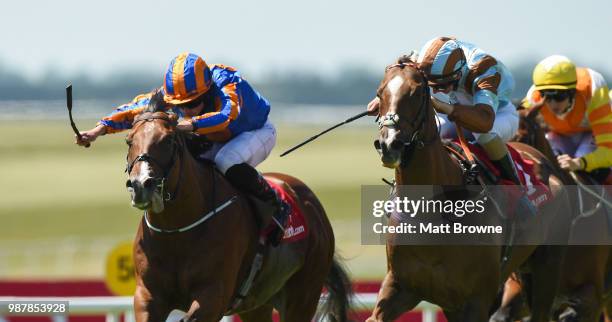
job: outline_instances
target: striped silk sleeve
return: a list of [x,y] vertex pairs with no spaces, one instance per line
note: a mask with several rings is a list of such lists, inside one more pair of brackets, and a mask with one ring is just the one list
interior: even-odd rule
[[474,85],[474,105],[481,104],[490,106],[495,113],[499,106],[498,92],[498,88],[500,83],[501,77],[499,73],[493,67],[488,70],[482,75],[476,78]]
[[593,71],[590,71],[592,80],[592,97],[590,103],[587,108],[587,116],[592,129],[596,144],[596,150],[584,156],[587,163],[586,171],[591,171],[595,169],[602,168],[612,167],[612,108],[610,103],[609,90],[605,81],[601,75]]
[[103,125],[106,129],[106,133],[116,133],[131,128],[134,118],[146,108],[153,93],[148,93],[146,94],[141,94],[134,98],[132,102],[119,106],[109,115],[98,122],[98,125]]
[[192,123],[194,127],[194,131],[199,134],[208,134],[225,130],[231,121],[234,121],[238,116],[240,112],[239,97],[237,92],[236,83],[229,83],[219,90],[220,108],[218,111],[204,114],[193,118]]

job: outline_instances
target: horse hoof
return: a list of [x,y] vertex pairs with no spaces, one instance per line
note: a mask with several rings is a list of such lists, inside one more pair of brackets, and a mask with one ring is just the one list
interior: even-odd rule
[[577,322],[579,321],[577,312],[571,307],[567,307],[559,316],[559,322]]

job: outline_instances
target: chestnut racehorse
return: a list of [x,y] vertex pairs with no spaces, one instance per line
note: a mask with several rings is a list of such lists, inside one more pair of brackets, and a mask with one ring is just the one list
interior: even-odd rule
[[[556,309],[562,316],[558,321],[577,321],[594,322],[599,320],[604,299],[606,278],[611,274],[610,265],[612,248],[608,245],[576,245],[570,240],[562,266],[559,289],[556,304]],[[590,232],[591,235],[608,236],[608,226],[605,208],[596,209],[597,200],[585,192],[579,197],[577,193],[572,190],[570,198],[575,220],[572,228]],[[545,136],[545,130],[541,127],[538,114],[541,107],[526,109],[519,106],[520,126],[517,135],[514,140],[530,145],[542,152],[550,159],[556,159],[554,152]],[[504,300],[500,308],[494,316],[494,321],[510,321],[510,304],[519,305],[520,301],[514,301],[520,295],[522,284],[526,284],[528,291],[533,277],[528,274],[522,274],[521,282],[514,280],[509,280],[506,285]],[[566,185],[576,185],[575,178],[579,180],[586,185],[593,185],[592,179],[588,178],[585,173],[578,172],[574,178],[560,168],[555,162],[555,174],[562,179]],[[590,216],[582,218],[583,213],[595,210]],[[578,205],[582,203],[584,205],[582,209]],[[582,197],[582,201],[577,200]]]
[[[187,134],[176,129],[176,115],[167,113],[160,93],[156,93],[152,98],[146,111],[134,120],[133,127],[127,138],[129,148],[127,157],[128,187],[132,194],[132,204],[145,211],[134,241],[133,255],[135,264],[137,286],[134,298],[134,309],[137,322],[164,321],[173,308],[187,312],[182,321],[218,321],[225,315],[237,313],[245,322],[272,322],[273,308],[279,312],[281,321],[308,322],[315,315],[323,286],[328,289],[327,309],[333,321],[345,321],[350,289],[346,274],[334,257],[334,237],[331,225],[321,204],[313,192],[301,181],[288,175],[273,173],[265,175],[292,195],[304,215],[308,232],[303,239],[291,242],[282,242],[278,247],[266,247],[260,244],[260,229],[253,209],[246,196],[230,185],[211,163],[202,163],[195,160],[186,148]],[[240,296],[247,284],[253,285],[244,298]],[[260,264],[260,270],[251,269]]]
[[[510,258],[502,267],[501,259],[504,247],[497,245],[476,246],[464,245],[395,245],[392,235],[387,235],[387,273],[382,284],[373,313],[367,321],[392,321],[404,312],[410,310],[423,300],[439,305],[450,322],[478,322],[487,321],[499,288],[510,273],[522,267],[529,268],[538,279],[534,286],[533,311],[533,321],[548,321],[558,278],[558,266],[562,248],[550,246],[516,245],[512,248]],[[401,60],[387,68],[376,95],[380,98],[379,117],[386,121],[380,123],[379,145],[382,151],[381,161],[385,166],[395,168],[395,178],[397,185],[411,185],[464,186],[464,175],[461,167],[448,153],[439,135],[426,78],[415,63]],[[538,215],[527,220],[526,225],[554,217],[561,207],[567,207],[567,198],[565,190],[558,178],[550,176],[547,181],[554,197],[538,211]],[[513,145],[524,157],[535,158],[538,164],[548,162],[542,154],[526,145],[517,144]],[[502,224],[502,218],[494,213],[483,217],[491,223]],[[391,226],[396,224],[393,215],[389,220]]]

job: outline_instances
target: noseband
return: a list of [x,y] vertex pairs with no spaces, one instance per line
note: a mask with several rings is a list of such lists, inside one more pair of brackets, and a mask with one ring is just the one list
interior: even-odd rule
[[[181,140],[176,138],[176,131],[173,135],[174,139],[173,149],[171,153],[172,157],[167,168],[164,167],[161,162],[160,162],[149,154],[145,153],[140,154],[131,161],[126,158],[127,163],[125,172],[129,175],[137,162],[145,162],[153,165],[163,170],[163,176],[154,178],[156,185],[156,189],[160,194],[165,202],[174,200],[180,186],[180,181],[178,182],[172,194],[166,192],[165,186],[167,181],[168,176],[176,161],[178,154],[179,166],[179,180],[180,180],[183,168],[180,164],[182,153],[178,153],[182,145]],[[145,113],[136,117],[133,124],[133,128],[137,123],[152,121],[158,119],[166,122],[173,126],[176,126],[176,121],[168,117],[168,114],[154,113]]]
[[[402,158],[401,162],[403,166],[410,158],[415,147],[421,149],[426,145],[431,143],[437,139],[437,137],[425,142],[422,133],[423,127],[426,121],[427,111],[429,107],[429,102],[430,92],[426,77],[423,71],[413,62],[403,62],[392,65],[386,67],[385,72],[387,72],[391,69],[396,68],[404,68],[409,67],[414,69],[420,73],[425,83],[422,93],[422,99],[416,118],[408,122],[414,130],[409,136],[409,140],[407,141],[400,138],[396,139],[401,142],[403,147],[402,152]],[[379,116],[377,122],[380,129],[384,128],[397,129],[401,120],[399,114],[391,112],[387,112],[384,116]],[[379,140],[375,140],[375,146],[379,153],[382,153],[381,145]]]

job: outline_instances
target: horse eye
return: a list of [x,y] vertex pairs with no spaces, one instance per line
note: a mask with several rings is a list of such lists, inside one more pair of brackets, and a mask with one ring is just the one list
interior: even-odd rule
[[128,146],[131,146],[132,145],[132,141],[128,138],[126,138],[125,141]]
[[173,141],[172,137],[169,136],[164,138],[160,141],[160,145],[164,146],[165,147],[171,147],[174,143],[174,139]]

